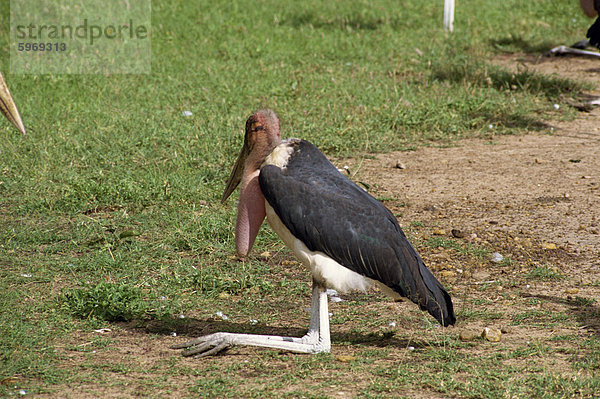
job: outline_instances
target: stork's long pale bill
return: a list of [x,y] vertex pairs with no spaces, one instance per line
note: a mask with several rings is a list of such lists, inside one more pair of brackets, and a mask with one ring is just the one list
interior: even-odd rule
[[0,74],[0,112],[21,132],[25,135],[25,128],[24,126],[17,108],[13,100],[7,85],[1,73]]
[[224,203],[234,190],[241,183],[235,232],[236,249],[239,256],[244,257],[248,255],[266,215],[264,197],[261,192],[259,182],[260,168],[265,159],[281,141],[279,123],[278,119],[273,112],[272,118],[249,118],[246,125],[246,133],[244,143],[227,183],[221,202]]
[[183,355],[201,357],[215,354],[234,345],[260,346],[305,353],[329,352],[331,347],[326,289],[332,288],[342,292],[365,290],[371,286],[377,286],[394,297],[407,297],[427,311],[444,326],[454,324],[455,317],[450,296],[427,268],[402,231],[392,213],[382,204],[340,173],[315,146],[305,140],[293,139],[281,140],[279,120],[272,110],[259,110],[246,121],[244,144],[229,178],[221,200],[224,203],[237,186],[241,185],[235,232],[236,251],[240,257],[248,256],[265,216],[271,227],[291,250],[311,271],[313,281],[312,300],[309,330],[302,338],[261,335],[223,333],[210,334],[173,347],[184,350]]

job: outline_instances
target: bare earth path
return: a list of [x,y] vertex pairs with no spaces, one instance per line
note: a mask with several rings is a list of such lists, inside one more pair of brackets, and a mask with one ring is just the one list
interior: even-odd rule
[[[395,198],[397,203],[408,204],[401,212],[405,221],[418,220],[447,229],[459,229],[471,232],[494,230],[509,232],[520,232],[541,241],[554,243],[569,253],[578,255],[579,266],[600,266],[600,108],[595,108],[589,113],[581,112],[574,121],[554,123],[545,133],[534,133],[523,136],[497,136],[489,140],[465,140],[450,148],[422,148],[413,152],[390,153],[350,164],[357,169],[356,180],[375,182],[377,194],[385,198]],[[557,65],[564,65],[574,76],[572,63],[582,63],[582,73],[589,73],[588,64],[600,64],[596,61],[570,59],[552,59],[550,69],[557,69]],[[600,67],[590,74],[600,81]],[[396,168],[401,163],[406,169]]]

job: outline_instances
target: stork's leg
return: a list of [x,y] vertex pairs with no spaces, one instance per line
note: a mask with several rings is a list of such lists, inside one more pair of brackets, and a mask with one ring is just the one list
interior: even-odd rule
[[329,352],[331,347],[329,322],[328,303],[328,299],[325,288],[313,281],[313,286],[311,306],[311,312],[309,330],[307,334],[302,339],[303,342],[311,344],[320,344],[323,352]]
[[245,345],[287,350],[302,353],[312,353],[329,352],[331,347],[327,297],[325,288],[313,282],[310,324],[308,333],[303,338],[264,335],[228,333],[222,332],[203,336],[184,343],[172,346],[173,349],[184,349],[182,355],[200,357],[213,355],[234,345]]

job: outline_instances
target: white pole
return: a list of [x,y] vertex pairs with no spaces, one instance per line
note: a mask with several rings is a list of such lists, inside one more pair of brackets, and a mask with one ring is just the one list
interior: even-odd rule
[[453,0],[445,0],[444,3],[444,29],[447,31],[452,32],[453,30],[454,12],[455,5],[455,1]]

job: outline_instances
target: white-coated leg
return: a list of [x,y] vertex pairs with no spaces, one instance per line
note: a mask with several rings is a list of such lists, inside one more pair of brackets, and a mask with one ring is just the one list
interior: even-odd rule
[[228,333],[222,332],[203,336],[184,343],[172,346],[173,349],[184,349],[182,355],[187,356],[203,357],[213,355],[234,345],[243,345],[263,347],[286,350],[302,353],[311,353],[330,352],[331,347],[327,296],[325,288],[313,283],[309,332],[303,338],[264,335]]
[[308,333],[302,338],[302,342],[312,344],[318,344],[322,348],[321,352],[329,352],[331,347],[329,323],[328,302],[328,298],[326,293],[326,289],[314,282],[313,283],[310,323]]

